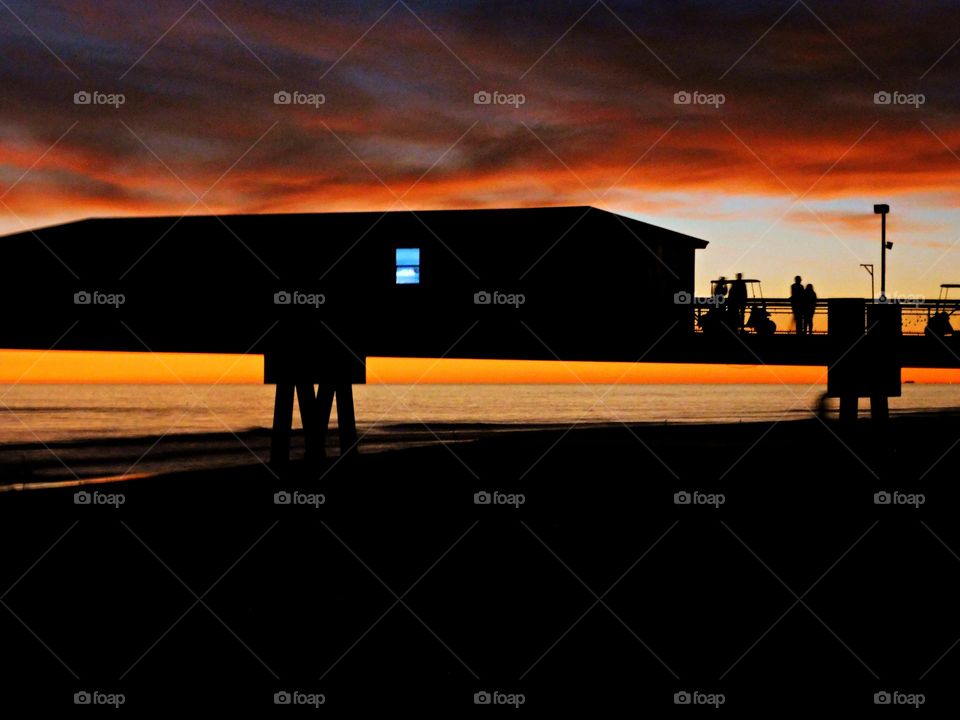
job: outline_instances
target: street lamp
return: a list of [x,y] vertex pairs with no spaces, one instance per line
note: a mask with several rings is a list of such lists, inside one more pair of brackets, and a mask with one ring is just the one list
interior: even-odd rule
[[882,242],[881,251],[881,286],[880,299],[882,303],[886,300],[885,287],[886,265],[886,251],[893,248],[893,242],[886,242],[886,216],[890,209],[889,205],[885,204],[874,204],[874,213],[882,216],[882,233],[881,238]]

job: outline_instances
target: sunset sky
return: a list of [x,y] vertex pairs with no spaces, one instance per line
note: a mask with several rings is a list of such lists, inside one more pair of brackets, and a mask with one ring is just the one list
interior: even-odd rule
[[[872,204],[890,203],[888,292],[936,297],[940,282],[960,283],[960,209],[956,190],[960,160],[960,6],[927,2],[700,2],[584,0],[532,4],[491,0],[381,2],[36,0],[0,0],[0,80],[0,234],[92,216],[495,207],[584,204],[602,207],[711,241],[697,260],[697,291],[706,292],[710,278],[739,272],[762,279],[767,296],[784,296],[795,273],[814,283],[821,297],[870,294],[870,280],[858,264],[879,262],[879,222]],[[107,356],[1,352],[0,381],[261,381],[260,358]],[[374,361],[369,380],[423,381],[484,380],[764,381],[771,370],[465,363],[421,361]],[[277,105],[273,97],[282,91],[324,96],[322,105]],[[123,95],[122,106],[74,104],[76,92]],[[522,96],[523,104],[475,104],[480,91]],[[822,369],[783,370],[782,378],[812,381]],[[683,92],[715,97],[713,104],[676,104]],[[876,93],[890,93],[892,104],[877,104]]]

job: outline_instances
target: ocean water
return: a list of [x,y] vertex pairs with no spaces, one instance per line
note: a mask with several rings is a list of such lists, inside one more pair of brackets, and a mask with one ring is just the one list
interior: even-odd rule
[[[180,386],[173,385],[104,386],[0,385],[0,483],[18,478],[67,478],[218,466],[266,460],[269,445],[266,429],[272,421],[273,387],[254,385]],[[517,425],[636,422],[719,423],[808,418],[825,386],[773,385],[522,385],[518,386],[480,385],[355,386],[355,399],[362,451],[375,451],[396,443],[428,443],[461,435],[456,429],[482,424]],[[915,385],[903,385],[903,397],[890,400],[893,413],[960,408],[960,385]]]

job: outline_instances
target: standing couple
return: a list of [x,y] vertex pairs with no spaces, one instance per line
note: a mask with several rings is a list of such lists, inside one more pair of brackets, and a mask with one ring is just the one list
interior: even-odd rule
[[797,335],[813,333],[813,321],[816,310],[817,297],[812,284],[803,285],[801,276],[795,276],[794,282],[790,288],[790,302],[795,322]]

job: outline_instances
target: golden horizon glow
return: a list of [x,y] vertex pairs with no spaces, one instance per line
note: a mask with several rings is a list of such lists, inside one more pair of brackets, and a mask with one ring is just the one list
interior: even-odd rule
[[[366,384],[752,384],[813,384],[826,382],[826,367],[713,365],[702,364],[626,363],[401,358],[369,358]],[[0,351],[0,384],[263,384],[263,357],[256,355],[244,355],[54,351]],[[960,369],[905,369],[902,379],[921,384],[960,384]]]

